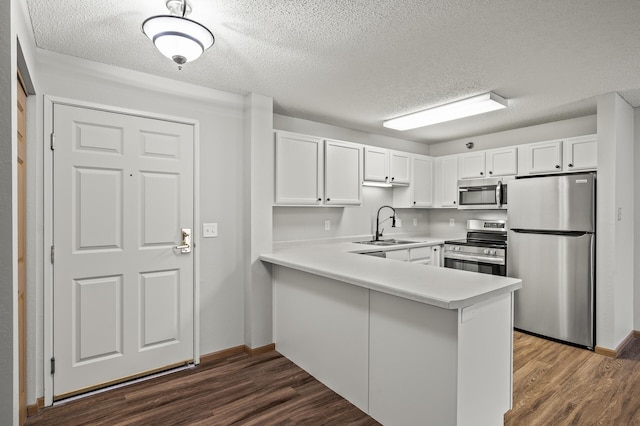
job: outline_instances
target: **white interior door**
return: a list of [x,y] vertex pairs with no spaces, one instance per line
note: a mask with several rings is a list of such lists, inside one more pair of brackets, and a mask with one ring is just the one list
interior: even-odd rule
[[190,125],[94,109],[54,104],[54,132],[55,136],[53,222],[55,252],[53,302],[53,345],[55,368],[53,392],[56,399],[143,373],[192,360],[194,356],[193,316],[194,302],[193,255],[174,248],[183,241],[182,228],[194,229],[193,170],[194,128]]

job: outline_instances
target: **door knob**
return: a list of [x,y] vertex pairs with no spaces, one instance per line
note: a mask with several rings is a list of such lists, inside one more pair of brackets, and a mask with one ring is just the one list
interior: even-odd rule
[[180,245],[175,246],[174,248],[181,251],[181,253],[190,253],[192,248],[191,241],[191,229],[189,228],[183,228],[181,229],[182,237],[182,244]]

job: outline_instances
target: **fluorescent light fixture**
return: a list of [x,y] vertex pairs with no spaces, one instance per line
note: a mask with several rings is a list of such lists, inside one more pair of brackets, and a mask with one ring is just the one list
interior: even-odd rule
[[507,99],[501,97],[492,92],[483,94],[436,107],[388,120],[383,122],[383,126],[389,128],[402,131],[430,125],[488,112],[507,107]]

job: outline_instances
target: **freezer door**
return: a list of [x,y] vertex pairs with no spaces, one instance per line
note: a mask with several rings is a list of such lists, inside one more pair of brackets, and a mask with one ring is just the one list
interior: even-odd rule
[[594,234],[585,234],[577,236],[523,233],[511,230],[509,233],[507,271],[508,276],[522,279],[522,288],[515,293],[515,302],[514,311],[516,328],[591,348],[594,344]]
[[595,174],[591,173],[553,176],[518,179],[509,183],[508,221],[510,229],[550,230],[555,231],[575,231],[594,232],[595,226]]

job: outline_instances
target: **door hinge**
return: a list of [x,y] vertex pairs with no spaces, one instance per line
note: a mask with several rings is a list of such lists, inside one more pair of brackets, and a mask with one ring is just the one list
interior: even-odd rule
[[55,134],[53,133],[51,133],[50,138],[50,147],[52,151],[55,150]]
[[54,264],[55,258],[55,247],[53,244],[50,249],[51,264]]
[[50,371],[51,369],[51,374],[55,374],[55,357],[52,357],[50,361],[51,361],[51,366]]

